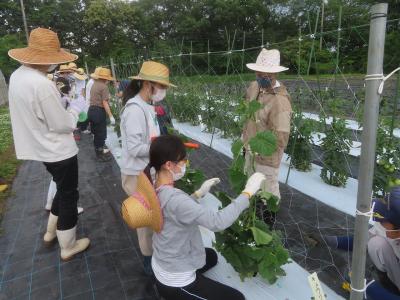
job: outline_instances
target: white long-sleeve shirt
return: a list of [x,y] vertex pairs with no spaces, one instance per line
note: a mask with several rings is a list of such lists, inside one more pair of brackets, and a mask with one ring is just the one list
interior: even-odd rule
[[45,162],[55,162],[67,159],[77,154],[78,150],[72,133],[76,126],[78,115],[74,110],[66,110],[62,106],[59,92],[56,87],[54,82],[47,79],[46,75],[39,71],[27,66],[21,66],[10,76],[9,91],[9,105],[16,155],[18,159],[27,160],[35,160]]

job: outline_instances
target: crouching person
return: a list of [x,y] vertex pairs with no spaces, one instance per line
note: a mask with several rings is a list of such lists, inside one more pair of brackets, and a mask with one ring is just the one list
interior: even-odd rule
[[265,180],[265,176],[259,173],[253,174],[248,181],[243,192],[225,208],[215,212],[200,205],[195,199],[203,197],[219,179],[211,179],[205,182],[200,189],[191,196],[174,187],[174,183],[185,175],[186,161],[186,152],[184,144],[178,137],[171,135],[157,137],[150,146],[150,166],[156,169],[156,190],[160,203],[164,220],[163,228],[160,232],[153,235],[153,248],[152,267],[156,280],[156,285],[161,296],[167,300],[190,299],[204,299],[213,300],[228,299],[232,300],[245,299],[242,293],[233,288],[210,279],[201,274],[213,267],[217,264],[217,254],[213,249],[204,247],[200,231],[198,226],[200,225],[213,231],[221,231],[232,225],[239,216],[249,205],[249,198],[260,189],[261,184]]
[[67,260],[88,248],[90,241],[86,238],[76,240],[76,226],[78,217],[77,204],[79,199],[78,184],[78,162],[77,157],[78,149],[72,134],[76,126],[78,116],[85,108],[85,101],[76,100],[72,102],[67,110],[62,106],[60,94],[55,84],[46,77],[46,73],[53,71],[58,64],[76,60],[77,56],[69,53],[60,48],[60,44],[56,33],[48,29],[38,28],[31,31],[28,48],[9,50],[9,56],[22,64],[11,76],[9,87],[9,105],[16,155],[18,159],[27,160],[33,160],[43,162],[47,170],[51,174],[56,185],[57,191],[52,203],[44,241],[48,246],[58,239],[61,250],[61,259]]

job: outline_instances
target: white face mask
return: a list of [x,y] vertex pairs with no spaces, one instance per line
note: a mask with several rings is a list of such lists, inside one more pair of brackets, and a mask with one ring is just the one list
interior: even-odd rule
[[48,73],[49,71],[49,73],[55,70],[55,68],[59,65],[55,64],[52,64],[51,66],[50,64],[47,70]]
[[398,232],[400,230],[389,230],[384,227],[380,222],[375,222],[374,226],[376,234],[379,236],[383,237],[390,241],[390,240],[394,241],[396,240],[400,240],[400,238],[392,239],[387,237],[387,232],[391,232],[394,231]]
[[161,101],[165,98],[166,94],[166,89],[161,89],[154,87],[155,91],[155,94],[152,94],[150,97],[153,102],[159,102]]
[[186,170],[186,164],[182,165],[184,166],[180,166],[181,171],[178,173],[176,173],[170,170],[171,173],[173,177],[173,180],[176,181],[180,180],[183,176],[184,177]]

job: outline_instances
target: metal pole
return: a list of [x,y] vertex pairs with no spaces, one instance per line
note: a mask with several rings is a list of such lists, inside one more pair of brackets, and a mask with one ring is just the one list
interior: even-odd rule
[[301,72],[301,43],[302,39],[301,34],[302,33],[301,28],[301,19],[299,19],[299,40],[298,57],[298,76],[300,76]]
[[309,59],[309,62],[307,71],[307,75],[309,75],[311,66],[311,61],[314,54],[315,56],[315,35],[317,31],[319,16],[319,6],[318,8],[316,20],[314,31],[313,35],[312,33],[311,32],[311,23],[309,15],[309,12],[308,15],[308,19],[309,23],[310,33],[311,35],[312,34],[312,43]]
[[112,75],[114,78],[114,83],[116,80],[115,66],[114,63],[113,58],[110,58],[110,63],[112,74]]
[[86,74],[89,75],[89,69],[86,61],[84,62],[85,66]]
[[322,1],[321,16],[321,24],[320,28],[321,26],[320,37],[320,45],[319,49],[321,52],[322,48],[322,42],[323,34],[324,18],[324,12],[325,4],[325,0]]
[[397,75],[396,92],[396,94],[394,98],[393,108],[391,124],[390,132],[391,142],[393,141],[393,134],[395,122],[395,119],[397,115],[398,105],[398,103],[400,99],[400,71]]
[[26,36],[27,44],[29,43],[29,34],[27,24],[26,18],[24,5],[23,0],[20,0],[21,9],[23,20],[24,27]]
[[264,46],[264,30],[262,27],[262,32],[261,41],[262,39],[261,48],[265,47]]
[[190,43],[190,75],[192,75],[192,40]]
[[339,68],[339,62],[340,48],[341,30],[341,26],[342,10],[342,6],[340,6],[339,9],[339,14],[338,33],[336,50],[336,63],[334,75],[334,93],[336,96],[336,88],[337,72]]
[[[371,11],[369,42],[368,54],[367,75],[371,76],[366,82],[365,111],[364,109],[362,140],[358,183],[357,204],[357,211],[365,213],[370,211],[375,159],[376,141],[379,111],[379,104],[381,96],[377,93],[381,81],[377,78],[372,78],[376,74],[383,74],[383,62],[385,38],[388,3],[380,3],[372,6]],[[365,273],[366,251],[368,240],[368,228],[369,218],[363,215],[356,214],[352,261],[352,267],[351,284],[352,288],[350,300],[362,300],[364,295],[365,281],[364,283]]]
[[208,39],[207,48],[208,49],[207,56],[208,71],[208,75],[212,75],[210,73],[210,46],[209,41]]
[[243,37],[242,52],[242,60],[241,69],[241,73],[243,73],[244,65],[244,59],[245,43],[245,30],[243,33]]

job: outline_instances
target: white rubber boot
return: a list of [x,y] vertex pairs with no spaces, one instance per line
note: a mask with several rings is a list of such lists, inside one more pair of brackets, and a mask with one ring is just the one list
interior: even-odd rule
[[71,229],[67,230],[57,230],[57,237],[60,245],[61,251],[61,258],[63,261],[67,261],[71,259],[76,254],[85,251],[89,247],[90,241],[88,238],[83,238],[76,241],[76,226]]
[[47,227],[47,230],[45,234],[43,239],[44,239],[45,246],[47,247],[51,246],[56,239],[57,236],[56,233],[57,226],[58,216],[53,215],[50,211]]

